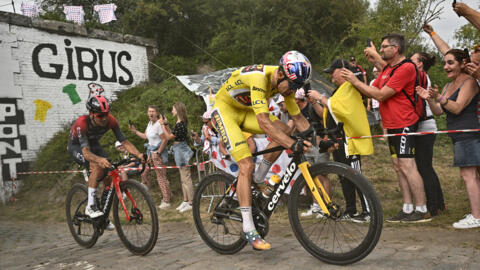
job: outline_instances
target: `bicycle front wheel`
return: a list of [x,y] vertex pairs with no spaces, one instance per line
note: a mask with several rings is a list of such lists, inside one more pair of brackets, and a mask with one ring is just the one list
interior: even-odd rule
[[[157,240],[159,227],[158,224],[158,218],[155,206],[153,200],[144,186],[138,182],[133,180],[127,180],[120,183],[120,188],[123,195],[122,197],[125,204],[125,210],[116,195],[113,202],[113,215],[117,233],[123,244],[135,255],[147,255],[154,247]],[[129,220],[125,211],[128,211]]]
[[87,188],[84,184],[76,183],[67,194],[66,203],[66,217],[68,226],[72,235],[77,243],[82,246],[88,248],[92,247],[96,242],[99,236],[98,232],[95,228],[91,219],[84,213],[87,203]]
[[[304,248],[311,254],[322,261],[332,264],[344,265],[353,263],[366,257],[375,247],[380,237],[383,221],[381,205],[373,188],[366,178],[347,165],[336,162],[313,164],[309,169],[312,179],[316,176],[325,179],[321,180],[336,210],[332,210],[331,216],[324,215],[318,208],[311,208],[313,201],[311,194],[307,192],[308,187],[302,175],[295,182],[291,191],[288,206],[290,223],[296,237]],[[345,196],[346,190],[354,191]],[[357,211],[361,213],[352,219]],[[344,187],[350,185],[349,189]]]
[[238,201],[231,196],[224,196],[227,189],[234,181],[233,177],[218,173],[207,176],[201,180],[194,194],[193,209],[193,214],[194,220],[197,230],[204,241],[211,249],[221,254],[233,254],[241,250],[247,243],[242,237],[243,231],[241,214],[238,208]]

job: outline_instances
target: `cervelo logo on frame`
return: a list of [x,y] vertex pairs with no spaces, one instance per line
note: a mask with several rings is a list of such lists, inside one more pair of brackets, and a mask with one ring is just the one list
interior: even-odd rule
[[276,204],[279,200],[281,195],[284,192],[287,187],[289,182],[290,182],[291,178],[295,171],[296,171],[297,167],[296,163],[293,160],[288,167],[279,186],[268,205],[267,209],[272,212]]

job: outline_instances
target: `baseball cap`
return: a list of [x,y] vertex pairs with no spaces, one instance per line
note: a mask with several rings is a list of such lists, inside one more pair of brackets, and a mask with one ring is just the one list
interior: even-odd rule
[[285,100],[283,96],[281,95],[280,94],[276,101],[277,104],[279,104],[283,102],[285,102]]
[[204,112],[202,116],[203,119],[211,119],[211,110],[208,110]]
[[356,58],[354,56],[350,56],[350,61],[356,61]]
[[118,140],[117,142],[116,140],[115,145],[116,148],[122,146],[122,145]]
[[295,94],[295,99],[305,99],[305,92],[303,88],[301,88],[297,90]]
[[372,71],[374,72],[378,71],[378,70],[375,66]]
[[347,70],[350,66],[350,65],[346,60],[342,59],[336,59],[334,60],[333,60],[329,68],[324,69],[324,72],[327,73],[332,73],[335,69],[340,68],[347,68]]

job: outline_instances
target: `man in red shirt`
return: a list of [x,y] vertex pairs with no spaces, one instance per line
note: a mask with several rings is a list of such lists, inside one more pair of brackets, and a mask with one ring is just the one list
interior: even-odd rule
[[[361,81],[348,69],[342,69],[342,76],[351,83],[363,94],[380,101],[380,111],[383,127],[387,129],[388,134],[416,132],[418,124],[419,116],[409,99],[414,100],[416,76],[416,66],[411,62],[404,62],[405,58],[403,54],[406,46],[404,36],[397,34],[390,34],[383,37],[379,56],[374,46],[367,47],[364,52],[369,61],[382,71],[371,87]],[[415,147],[413,135],[388,137],[388,141],[393,163],[399,182],[402,194],[403,207],[396,216],[387,219],[386,222],[424,222],[432,220],[426,208],[426,200],[422,178],[417,169],[414,157]]]

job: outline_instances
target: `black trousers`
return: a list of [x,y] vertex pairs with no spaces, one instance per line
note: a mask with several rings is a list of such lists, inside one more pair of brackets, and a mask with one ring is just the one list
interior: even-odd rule
[[[362,212],[369,212],[368,208],[365,201],[363,194],[357,189],[355,187],[350,181],[346,181],[343,177],[340,177],[340,180],[346,204],[346,209],[345,213],[352,216],[357,213],[356,204],[356,194],[357,192],[361,202],[362,208]],[[361,172],[361,162],[360,155],[354,155],[346,157],[344,147],[340,147],[333,152],[333,157],[334,161],[340,162],[352,167],[354,169],[359,172]]]
[[443,193],[438,177],[433,167],[432,158],[433,160],[433,153],[434,143],[436,138],[436,134],[428,134],[430,135],[415,136],[415,159],[418,170],[423,180],[427,203],[427,208],[431,215],[437,215],[439,210],[445,210],[445,207]]

